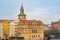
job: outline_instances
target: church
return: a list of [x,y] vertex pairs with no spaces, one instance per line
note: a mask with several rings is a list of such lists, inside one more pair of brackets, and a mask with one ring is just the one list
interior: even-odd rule
[[23,5],[21,5],[20,12],[18,16],[18,20],[19,20],[18,24],[16,26],[15,30],[16,36],[20,37],[24,37],[24,40],[44,40],[44,25],[41,21],[37,20],[27,20],[26,17],[26,13],[25,15]]

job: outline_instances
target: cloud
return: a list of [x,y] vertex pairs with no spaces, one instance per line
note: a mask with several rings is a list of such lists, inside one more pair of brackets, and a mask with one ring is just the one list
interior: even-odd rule
[[56,21],[60,19],[60,17],[58,13],[57,15],[57,10],[58,12],[57,7],[48,7],[46,8],[36,8],[30,9],[31,11],[26,12],[28,20],[29,19],[35,19],[40,20],[45,23],[48,24],[49,22],[49,25],[52,21]]

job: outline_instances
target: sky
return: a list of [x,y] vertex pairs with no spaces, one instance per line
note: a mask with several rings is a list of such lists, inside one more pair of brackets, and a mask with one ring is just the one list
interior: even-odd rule
[[31,20],[29,19],[33,20],[36,19],[34,20],[39,20],[46,24],[49,24],[53,21],[58,21],[60,18],[60,0],[0,0],[0,21],[2,19],[6,19],[13,20],[18,19],[18,15],[20,12],[20,8],[22,3],[23,3],[24,11],[25,15],[26,13],[27,19]]

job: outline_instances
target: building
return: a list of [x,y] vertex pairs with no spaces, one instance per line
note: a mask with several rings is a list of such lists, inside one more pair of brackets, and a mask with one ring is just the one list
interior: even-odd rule
[[60,39],[60,20],[58,21],[52,22],[50,25],[45,27],[45,36],[47,39],[50,34],[50,39]]
[[3,23],[0,23],[0,39],[3,39]]
[[3,28],[4,32],[4,36],[5,38],[9,38],[10,32],[10,25],[9,20],[5,20],[7,21],[4,21],[3,25],[4,27]]
[[16,31],[16,36],[23,37],[24,37],[25,40],[43,40],[44,38],[44,25],[41,21],[37,20],[27,20],[26,18],[26,14],[24,14],[24,11],[23,4],[20,9],[20,14],[19,12],[18,18],[19,22],[18,23],[16,26],[15,31],[16,29],[15,33]]
[[20,37],[24,37],[24,40],[44,40],[44,24],[39,20],[34,20],[36,19],[32,20],[27,20],[26,17],[26,13],[25,15],[23,5],[21,5],[20,12],[18,16],[18,20],[1,20],[0,27],[0,31],[1,29],[0,33],[1,31],[0,36],[2,38],[10,38],[8,37],[13,36],[18,37],[16,36]]
[[17,26],[18,20],[10,20],[10,36],[14,36],[15,34],[15,30],[16,26],[15,28],[16,24]]
[[9,37],[10,33],[9,22],[8,20],[0,20],[0,33],[1,39],[4,39],[5,37]]
[[56,30],[60,31],[60,19],[59,21],[53,22],[51,24],[52,26],[51,27],[52,29],[56,29]]
[[51,24],[46,24],[44,27],[45,30],[51,30]]

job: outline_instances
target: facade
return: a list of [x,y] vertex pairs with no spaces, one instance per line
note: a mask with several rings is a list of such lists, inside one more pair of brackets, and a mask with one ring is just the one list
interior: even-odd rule
[[52,26],[51,27],[52,29],[56,29],[56,30],[60,31],[60,19],[59,21],[53,22],[51,24]]
[[9,37],[10,33],[9,22],[8,20],[0,20],[0,35],[1,39],[6,39],[4,38]]
[[3,23],[0,23],[0,39],[3,39]]
[[43,40],[44,38],[44,25],[41,21],[37,20],[27,20],[26,18],[26,14],[24,14],[24,9],[22,4],[20,11],[20,14],[18,16],[18,20],[19,20],[18,24],[17,24],[15,29],[16,35],[16,36],[23,37],[24,37],[25,40]]
[[19,20],[10,20],[10,36],[14,36],[15,34],[15,26],[17,25],[18,21]]
[[44,27],[45,30],[51,30],[51,24],[46,24]]
[[9,38],[10,32],[10,24],[8,20],[6,20],[5,22],[4,20],[3,26],[4,34],[4,38]]

